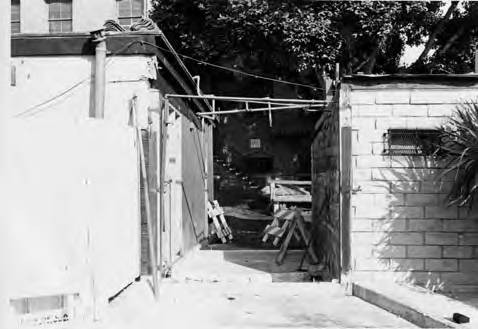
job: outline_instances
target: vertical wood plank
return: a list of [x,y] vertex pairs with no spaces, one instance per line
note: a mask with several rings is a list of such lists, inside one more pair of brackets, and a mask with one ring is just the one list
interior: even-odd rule
[[351,165],[352,161],[351,140],[351,127],[341,127],[341,156],[342,160],[341,167],[341,185],[342,189],[341,194],[342,194],[341,215],[341,236],[342,264],[342,274],[346,274],[350,271],[351,259],[351,181],[352,183],[351,174]]

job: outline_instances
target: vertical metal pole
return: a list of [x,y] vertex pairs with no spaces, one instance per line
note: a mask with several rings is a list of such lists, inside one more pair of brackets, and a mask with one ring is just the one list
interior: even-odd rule
[[[202,141],[204,153],[204,186],[204,194],[205,202],[204,209],[207,209],[208,201],[209,201],[208,182],[208,148],[206,144],[206,130],[205,119],[201,118],[202,135],[203,135]],[[208,216],[206,211],[205,220],[205,232],[207,232],[208,228]],[[207,235],[209,233],[206,233],[206,237]]]
[[[214,98],[212,101],[212,107],[214,113],[216,110],[216,101]],[[212,114],[214,115],[212,116],[214,120],[216,119],[216,115]]]
[[104,117],[105,95],[106,79],[105,69],[106,71],[106,51],[107,53],[105,32],[106,31],[102,30],[92,32],[93,42],[96,43],[95,54],[95,85],[94,111],[95,109],[94,117],[99,119],[103,119]]
[[161,274],[163,270],[164,256],[164,252],[163,239],[165,231],[165,200],[164,196],[165,190],[165,175],[166,159],[167,137],[167,127],[166,122],[169,112],[169,100],[165,99],[160,111],[160,126],[161,131],[160,136],[161,136],[160,145],[160,180],[159,189],[160,197],[159,195],[160,211],[160,226],[161,240],[159,253],[160,255],[160,268]]
[[338,63],[336,63],[335,70],[335,78],[336,88],[338,85],[338,83],[340,79],[340,64]]
[[478,43],[476,43],[475,46],[475,50],[474,54],[475,52],[474,63],[474,73],[478,73]]

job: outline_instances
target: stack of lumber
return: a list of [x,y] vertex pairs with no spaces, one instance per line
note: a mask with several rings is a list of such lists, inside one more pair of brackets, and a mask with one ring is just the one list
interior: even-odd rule
[[314,264],[318,263],[318,258],[315,253],[311,244],[311,237],[305,226],[305,221],[303,216],[301,210],[296,207],[289,208],[284,208],[277,210],[274,214],[273,220],[271,224],[267,225],[264,231],[264,235],[262,240],[265,244],[270,237],[274,237],[273,244],[275,246],[282,244],[275,260],[278,265],[283,264],[292,237],[295,237],[299,241],[303,242],[311,262]]
[[269,195],[270,199],[273,204],[280,203],[311,203],[312,199],[310,191],[311,185],[311,181],[282,180],[277,179],[271,181],[268,186],[262,189],[262,194]]
[[207,206],[207,212],[209,217],[212,221],[212,234],[216,234],[219,239],[220,239],[222,243],[226,243],[233,239],[232,231],[226,221],[223,208],[220,206],[217,200],[214,200],[213,203],[208,201]]

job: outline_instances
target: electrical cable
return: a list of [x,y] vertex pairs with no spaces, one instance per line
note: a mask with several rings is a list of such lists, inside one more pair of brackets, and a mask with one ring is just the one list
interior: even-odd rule
[[[72,86],[68,88],[56,95],[36,105],[32,106],[25,110],[13,116],[16,117],[21,117],[27,115],[34,115],[43,111],[42,109],[34,111],[44,106],[69,93],[84,83],[92,79],[91,74],[89,76],[72,85]],[[134,44],[141,42],[138,40],[130,42],[113,53],[107,55],[113,56],[125,50]],[[106,61],[105,68],[112,62],[113,57],[109,57]]]
[[[284,84],[292,85],[309,88],[316,90],[326,90],[316,86],[292,82],[285,80],[281,80],[273,78],[250,73],[235,69],[203,61],[183,54],[177,53],[177,55],[200,64],[224,70],[258,79],[266,80]],[[33,115],[44,110],[42,110],[32,113],[30,113],[46,105],[67,94],[86,82],[92,79],[91,75],[74,84],[70,87],[56,95],[15,115],[14,117],[20,117],[28,114]],[[174,54],[171,50],[151,43],[140,40],[136,40],[129,43],[115,52],[107,55],[113,56],[123,51],[136,43],[139,43],[143,45],[147,45]],[[111,62],[112,56],[106,60],[106,67]]]
[[[240,70],[219,65],[200,60],[197,59],[190,56],[179,53],[176,52],[178,56],[198,63],[204,65],[216,68],[251,77],[253,78],[266,80],[285,84],[298,86],[302,87],[309,88],[316,90],[326,90],[323,88],[311,85],[298,83],[285,80],[282,80],[264,76],[246,72]],[[173,53],[173,51],[148,42],[140,41],[141,44],[145,44],[170,53]]]

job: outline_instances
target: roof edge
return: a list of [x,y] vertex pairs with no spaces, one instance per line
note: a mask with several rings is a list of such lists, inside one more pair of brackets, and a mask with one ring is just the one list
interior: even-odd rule
[[378,84],[390,82],[394,82],[395,83],[400,82],[404,83],[409,82],[419,82],[423,83],[432,82],[449,82],[478,83],[478,74],[474,73],[470,73],[468,74],[397,74],[375,75],[364,75],[366,74],[348,75],[342,77],[342,83],[359,84]]

